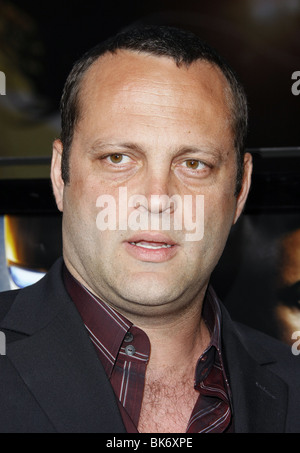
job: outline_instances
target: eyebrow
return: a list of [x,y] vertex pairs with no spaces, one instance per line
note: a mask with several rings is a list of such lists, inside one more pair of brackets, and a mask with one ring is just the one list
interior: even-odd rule
[[205,154],[211,156],[217,160],[219,160],[222,158],[223,150],[211,144],[207,144],[209,145],[195,146],[184,145],[178,148],[177,151],[176,156],[180,156],[180,155],[188,153],[191,154],[201,154],[201,155]]
[[116,143],[115,143],[108,141],[97,140],[91,147],[90,150],[93,154],[94,151],[96,153],[102,150],[109,148],[115,148],[121,150],[128,150],[143,151],[143,147],[139,145],[132,142]]
[[[209,143],[200,146],[186,145],[182,145],[176,148],[175,147],[174,157],[178,157],[185,154],[195,154],[208,155],[212,157],[217,161],[221,161],[225,150],[223,150],[213,144]],[[96,153],[100,151],[104,150],[108,148],[115,149],[120,151],[124,151],[129,150],[139,152],[146,153],[146,149],[143,145],[133,142],[118,142],[98,140],[91,146],[90,151],[92,153]]]

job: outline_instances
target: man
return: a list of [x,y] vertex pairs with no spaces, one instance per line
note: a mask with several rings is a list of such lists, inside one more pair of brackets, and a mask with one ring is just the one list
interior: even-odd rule
[[62,136],[54,143],[51,176],[58,209],[63,212],[63,257],[41,282],[18,293],[6,293],[1,298],[2,321],[0,327],[7,337],[7,355],[1,358],[1,406],[0,427],[2,431],[59,432],[276,432],[299,431],[299,362],[283,344],[233,322],[209,285],[210,276],[222,253],[230,230],[242,212],[249,190],[252,166],[250,154],[243,152],[247,120],[247,107],[244,92],[230,68],[208,47],[192,34],[167,27],[146,27],[126,31],[91,50],[74,67],[67,81],[62,100]]

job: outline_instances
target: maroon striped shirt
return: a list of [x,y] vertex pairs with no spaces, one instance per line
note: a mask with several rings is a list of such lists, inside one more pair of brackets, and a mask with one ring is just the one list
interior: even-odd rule
[[[64,280],[66,288],[80,314],[101,361],[115,393],[126,431],[130,433],[137,433],[139,419],[143,396],[145,376],[150,353],[150,345],[148,337],[144,331],[134,325],[110,306],[103,302],[77,281],[64,266]],[[203,315],[211,334],[211,341],[209,346],[199,358],[196,368],[194,386],[199,393],[197,401],[191,414],[186,433],[199,433],[208,432],[212,433],[233,432],[232,416],[230,392],[229,384],[225,373],[221,350],[221,313],[219,304],[213,290],[209,288],[204,302]]]

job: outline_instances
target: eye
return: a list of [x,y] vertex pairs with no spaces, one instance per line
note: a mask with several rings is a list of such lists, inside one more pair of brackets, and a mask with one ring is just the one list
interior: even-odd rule
[[131,159],[127,156],[123,154],[115,153],[116,154],[112,154],[108,156],[107,155],[107,159],[113,164],[121,164],[128,163]]
[[192,159],[184,161],[184,165],[189,169],[194,170],[198,170],[205,167],[205,163],[204,165],[201,161],[193,159]]

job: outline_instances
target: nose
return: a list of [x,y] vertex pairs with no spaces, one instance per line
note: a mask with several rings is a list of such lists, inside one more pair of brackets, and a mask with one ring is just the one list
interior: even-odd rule
[[155,170],[150,172],[145,176],[141,185],[142,191],[143,196],[137,204],[136,207],[142,209],[147,209],[149,213],[158,214],[165,213],[163,212],[173,213],[175,208],[174,203],[175,202],[171,199],[173,190],[172,187],[172,182],[171,177],[169,171],[159,171]]

